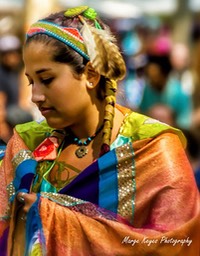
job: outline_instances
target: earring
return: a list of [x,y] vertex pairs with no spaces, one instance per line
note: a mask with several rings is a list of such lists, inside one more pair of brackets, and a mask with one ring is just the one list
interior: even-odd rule
[[93,88],[93,82],[91,82],[87,81],[87,85],[89,88]]
[[93,82],[87,81],[86,83],[89,89],[90,87],[92,89],[94,86]]

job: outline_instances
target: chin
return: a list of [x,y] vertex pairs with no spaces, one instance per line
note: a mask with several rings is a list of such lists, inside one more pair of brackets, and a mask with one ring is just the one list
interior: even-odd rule
[[46,119],[47,123],[51,128],[58,129],[63,129],[65,127],[62,122],[60,122],[57,120]]
[[47,123],[51,128],[56,129],[65,129],[68,125],[69,127],[69,123],[66,123],[66,119],[65,122],[63,119],[53,118],[46,118]]

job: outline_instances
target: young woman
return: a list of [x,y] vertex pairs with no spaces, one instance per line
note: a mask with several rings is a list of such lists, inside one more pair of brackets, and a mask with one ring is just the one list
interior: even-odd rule
[[189,255],[197,256],[199,252],[199,196],[192,171],[184,150],[185,141],[181,132],[167,125],[114,104],[118,80],[125,76],[125,65],[115,41],[108,28],[97,18],[94,10],[86,6],[80,6],[50,16],[33,24],[28,31],[23,53],[27,79],[32,89],[32,100],[38,107],[45,119],[42,123],[32,122],[16,126],[13,137],[9,141],[0,171],[0,217],[0,247],[1,255],[108,255]]

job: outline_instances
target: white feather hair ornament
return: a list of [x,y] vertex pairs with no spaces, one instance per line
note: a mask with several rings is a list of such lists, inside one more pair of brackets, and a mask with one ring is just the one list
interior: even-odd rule
[[103,30],[102,29],[98,29],[90,25],[82,18],[83,27],[82,27],[81,31],[90,59],[92,65],[96,72],[110,79],[116,80],[120,80],[124,78],[126,72],[126,68],[125,63],[117,45],[116,46],[116,41],[115,37],[111,34],[110,30],[107,28]]

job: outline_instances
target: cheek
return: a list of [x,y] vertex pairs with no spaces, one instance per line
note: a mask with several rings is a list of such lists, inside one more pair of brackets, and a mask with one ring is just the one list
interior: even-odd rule
[[82,107],[83,103],[83,97],[85,96],[78,94],[80,93],[75,90],[66,90],[66,89],[61,91],[57,91],[54,96],[53,94],[55,105],[56,103],[56,108],[61,112],[65,113],[70,112],[78,112],[81,107]]
[[51,100],[57,105],[55,106],[60,112],[64,112],[71,111],[76,112],[80,109],[84,107],[85,102],[87,102],[89,96],[84,82],[79,81],[66,77],[66,80],[62,78],[62,81],[60,80],[56,82],[53,93],[51,93]]

